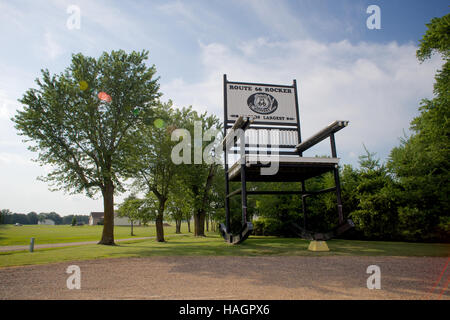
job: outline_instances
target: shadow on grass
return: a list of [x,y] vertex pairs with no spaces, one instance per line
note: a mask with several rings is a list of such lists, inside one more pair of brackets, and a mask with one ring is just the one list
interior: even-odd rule
[[[330,252],[312,252],[307,250],[309,244],[308,240],[292,238],[281,238],[251,237],[243,243],[238,245],[231,245],[226,243],[218,236],[196,237],[186,235],[186,237],[167,237],[165,242],[159,242],[148,240],[137,241],[133,243],[127,242],[120,243],[119,247],[136,250],[127,250],[127,254],[144,256],[173,255],[187,256],[191,255],[242,256],[288,255],[299,256],[406,256],[448,256],[450,252],[450,244],[433,244],[365,241],[331,240],[327,242],[330,249]],[[112,256],[121,255],[121,252],[113,253]]]
[[[132,255],[149,256],[190,256],[214,255],[217,256],[242,256],[287,255],[307,255],[312,253],[307,251],[308,241],[296,239],[289,240],[283,239],[266,239],[250,238],[245,242],[239,245],[232,245],[225,243],[220,237],[208,236],[210,237],[175,239],[176,238],[169,239],[165,242],[143,242],[130,244],[124,243],[119,244],[124,248],[132,248],[136,250],[132,251],[128,250],[126,251]],[[112,256],[118,256],[122,254],[120,251],[116,253],[111,253]]]
[[401,256],[422,257],[426,256],[431,257],[444,257],[450,255],[450,244],[434,243],[420,243],[398,242],[375,241],[345,240],[337,239],[328,242],[331,251],[344,254],[366,256]]

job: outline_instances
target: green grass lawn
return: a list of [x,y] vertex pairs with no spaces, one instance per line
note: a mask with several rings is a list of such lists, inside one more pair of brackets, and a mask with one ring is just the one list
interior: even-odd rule
[[124,257],[178,256],[280,256],[284,255],[297,256],[328,256],[332,255],[351,256],[450,256],[450,244],[435,244],[392,242],[333,240],[327,241],[331,252],[312,252],[307,250],[309,241],[300,239],[251,236],[248,240],[240,245],[229,245],[217,234],[209,233],[207,237],[197,238],[191,234],[183,236],[166,236],[166,243],[159,243],[152,239],[122,242],[115,246],[91,245],[46,249],[39,249],[32,253],[26,251],[14,252],[0,252],[0,267],[51,263],[55,262]]
[[[101,237],[103,226],[91,226],[87,225],[81,226],[56,225],[52,226],[48,225],[25,225],[21,226],[7,225],[0,225],[0,246],[23,245],[29,245],[31,236],[35,238],[35,244],[64,243],[72,242],[99,241]],[[134,227],[134,237],[148,237],[157,235],[154,224],[146,227]],[[131,238],[130,233],[131,228],[128,226],[116,226],[114,229],[115,239],[126,239]],[[165,234],[175,234],[175,225],[168,227],[164,227]],[[187,232],[187,225],[182,223],[182,232]]]

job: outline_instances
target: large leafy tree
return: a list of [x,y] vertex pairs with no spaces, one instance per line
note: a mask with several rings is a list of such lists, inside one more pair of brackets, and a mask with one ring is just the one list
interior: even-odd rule
[[173,186],[176,182],[176,177],[180,167],[172,161],[171,156],[172,149],[177,143],[171,140],[171,133],[176,128],[182,126],[183,116],[180,110],[173,109],[171,101],[164,103],[160,103],[154,108],[153,121],[150,121],[137,135],[134,144],[138,150],[129,160],[132,164],[129,174],[134,180],[134,183],[138,189],[143,191],[147,194],[153,194],[157,201],[157,212],[155,221],[156,231],[156,240],[159,242],[164,242],[164,236],[163,221],[167,203]]
[[205,221],[207,213],[211,205],[213,185],[220,164],[218,163],[219,153],[217,145],[220,135],[220,121],[216,116],[205,113],[201,114],[190,108],[185,108],[181,111],[184,115],[184,128],[189,131],[192,141],[190,150],[191,154],[191,163],[185,163],[181,165],[180,181],[189,189],[193,197],[194,236],[205,236]]
[[[218,224],[225,221],[225,208],[224,210],[225,202],[225,183],[224,166],[216,166],[216,170],[215,174],[209,195],[209,204],[207,207],[207,222],[206,226],[208,232],[208,219],[211,223],[211,231],[216,231]],[[250,215],[253,211],[250,208]]]
[[129,219],[131,228],[130,231],[130,236],[134,236],[133,230],[134,224],[135,221],[139,221],[141,218],[141,208],[144,204],[144,200],[138,198],[133,194],[132,194],[125,199],[123,203],[120,204],[118,209],[117,211],[119,216],[121,217],[125,217]]
[[29,224],[37,224],[38,222],[38,216],[36,212],[31,212],[27,214],[27,216]]
[[7,224],[8,222],[8,216],[12,215],[12,212],[8,209],[3,209],[1,210],[0,211],[0,224]]
[[355,189],[356,193],[355,197],[358,201],[358,205],[357,210],[351,212],[350,216],[355,223],[356,230],[362,233],[366,238],[375,239],[384,239],[395,240],[398,236],[398,216],[397,212],[401,201],[399,198],[400,189],[391,176],[388,170],[384,164],[380,164],[380,160],[376,158],[374,153],[370,153],[366,148],[366,155],[360,156],[360,165],[358,182]]
[[114,245],[113,227],[114,195],[115,191],[123,191],[122,182],[123,175],[129,163],[128,155],[134,151],[130,142],[149,113],[153,105],[160,95],[158,81],[154,77],[156,71],[154,66],[149,67],[144,63],[148,56],[148,51],[126,53],[121,50],[102,54],[98,59],[78,54],[72,55],[72,63],[63,73],[53,75],[47,70],[42,70],[42,77],[36,80],[37,88],[30,88],[20,101],[24,106],[23,111],[18,111],[13,120],[19,133],[32,143],[29,149],[38,153],[37,160],[43,165],[50,165],[52,170],[43,180],[49,182],[54,189],[60,189],[75,193],[85,192],[90,197],[100,191],[103,197],[104,209],[104,228],[99,244]]
[[388,164],[405,190],[402,194],[406,205],[400,211],[400,217],[405,236],[414,239],[420,238],[425,239],[438,237],[441,232],[450,231],[450,204],[449,200],[450,186],[450,120],[450,13],[440,18],[434,18],[427,26],[427,30],[420,42],[420,46],[417,52],[418,59],[422,62],[430,58],[433,53],[440,53],[444,61],[442,69],[438,71],[435,77],[434,91],[435,97],[431,99],[424,99],[419,109],[420,113],[411,123],[412,135],[402,140],[401,145],[392,150]]
[[191,194],[189,189],[185,187],[183,183],[179,181],[179,182],[174,184],[171,190],[167,205],[168,212],[170,213],[171,218],[175,221],[177,234],[181,233],[181,226],[182,220],[190,220],[192,216],[193,204],[193,198]]

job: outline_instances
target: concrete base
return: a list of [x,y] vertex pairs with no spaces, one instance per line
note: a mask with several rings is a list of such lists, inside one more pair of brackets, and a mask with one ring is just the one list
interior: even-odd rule
[[320,241],[312,240],[309,245],[308,250],[313,251],[330,251],[326,243],[326,241]]

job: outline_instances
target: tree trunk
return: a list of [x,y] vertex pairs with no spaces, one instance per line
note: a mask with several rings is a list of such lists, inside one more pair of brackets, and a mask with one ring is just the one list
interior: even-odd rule
[[204,237],[205,235],[204,229],[205,225],[205,213],[203,210],[199,210],[198,212],[194,214],[194,236],[200,236]]
[[206,231],[209,232],[209,218],[210,217],[206,216]]
[[114,240],[114,187],[113,182],[110,180],[105,182],[105,186],[102,189],[103,200],[104,206],[104,222],[102,236],[101,241],[97,244],[110,245],[115,245]]
[[164,217],[165,202],[167,201],[167,198],[162,195],[156,188],[151,188],[152,191],[158,199],[159,203],[158,213],[156,219],[155,223],[156,231],[156,241],[159,242],[165,242],[164,237],[163,219]]
[[164,234],[163,221],[163,217],[162,215],[158,215],[156,219],[155,225],[156,227],[156,241],[159,242],[164,242]]
[[157,233],[156,237],[157,242],[165,242],[164,237],[163,219],[166,199],[161,196],[157,196],[159,200],[159,204],[158,213],[156,220],[156,233]]
[[176,219],[176,234],[181,234],[181,219]]
[[133,220],[129,220],[131,221],[131,236],[134,236],[133,231]]
[[[205,236],[204,230],[205,224],[205,220],[206,212],[205,208],[208,200],[208,194],[212,184],[215,174],[215,164],[211,164],[205,186],[202,199],[201,207],[197,209],[197,212],[194,212],[194,236]],[[193,193],[196,194],[196,192]]]
[[190,223],[191,218],[189,218],[185,221],[187,221],[188,229],[189,234],[191,232]]

